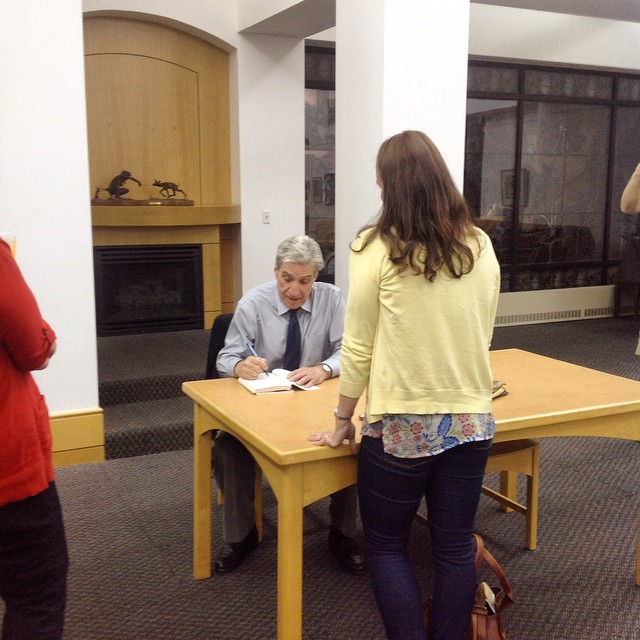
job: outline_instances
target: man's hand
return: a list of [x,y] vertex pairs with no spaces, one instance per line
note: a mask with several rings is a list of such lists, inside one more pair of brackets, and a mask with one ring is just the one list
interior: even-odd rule
[[258,358],[254,356],[249,356],[246,358],[238,362],[234,368],[234,375],[247,379],[252,380],[257,378],[259,374],[264,373],[268,371],[268,366],[267,361],[263,358]]
[[299,368],[291,372],[288,377],[291,380],[303,386],[309,386],[318,385],[329,378],[330,374],[324,370],[321,366],[317,365],[316,366]]

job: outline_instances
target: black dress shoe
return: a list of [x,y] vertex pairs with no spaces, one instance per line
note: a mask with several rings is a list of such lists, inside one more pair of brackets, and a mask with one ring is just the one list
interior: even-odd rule
[[355,539],[348,537],[333,527],[331,527],[329,535],[329,548],[332,553],[336,555],[343,569],[355,575],[359,575],[365,572],[366,567],[363,556]]
[[235,543],[225,543],[222,548],[218,557],[214,565],[214,570],[218,573],[229,573],[238,567],[244,560],[246,556],[257,548],[258,544],[258,537],[257,528],[254,526],[247,536],[242,541]]

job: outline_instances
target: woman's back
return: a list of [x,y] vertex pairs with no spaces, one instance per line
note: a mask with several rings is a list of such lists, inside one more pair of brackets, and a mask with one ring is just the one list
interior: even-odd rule
[[[342,350],[348,362],[358,355],[360,344],[373,344],[369,381],[357,380],[367,369],[342,369],[342,380],[367,385],[371,415],[400,411],[422,414],[443,413],[482,413],[490,411],[491,374],[488,355],[500,285],[499,266],[489,239],[482,231],[477,230],[478,236],[469,238],[468,246],[474,251],[474,269],[459,278],[452,277],[441,271],[432,282],[408,269],[398,274],[398,267],[390,261],[388,245],[378,237],[360,251],[356,242],[350,261],[350,283],[349,304],[360,309],[360,313],[347,317]],[[378,278],[377,296],[371,295],[376,288],[367,287],[366,279]]]

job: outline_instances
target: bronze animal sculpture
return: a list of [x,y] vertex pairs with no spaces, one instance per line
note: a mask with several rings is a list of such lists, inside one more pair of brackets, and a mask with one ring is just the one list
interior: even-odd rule
[[166,198],[171,198],[176,196],[177,192],[183,193],[184,198],[187,198],[187,194],[183,190],[179,188],[179,184],[173,183],[174,182],[160,181],[154,179],[153,186],[160,187],[160,193]]

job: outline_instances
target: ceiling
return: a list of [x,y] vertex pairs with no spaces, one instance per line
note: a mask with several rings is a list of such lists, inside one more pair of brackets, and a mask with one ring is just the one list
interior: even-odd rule
[[[335,26],[336,12],[336,0],[302,0],[288,4],[287,8],[253,24],[248,24],[241,28],[241,33],[255,33],[288,36],[304,38]],[[640,22],[640,0],[469,0],[473,3],[544,11],[574,15],[632,22]],[[271,0],[272,4],[276,5],[275,0]]]
[[625,21],[640,22],[640,0],[470,0],[477,3],[562,13],[576,15]]

